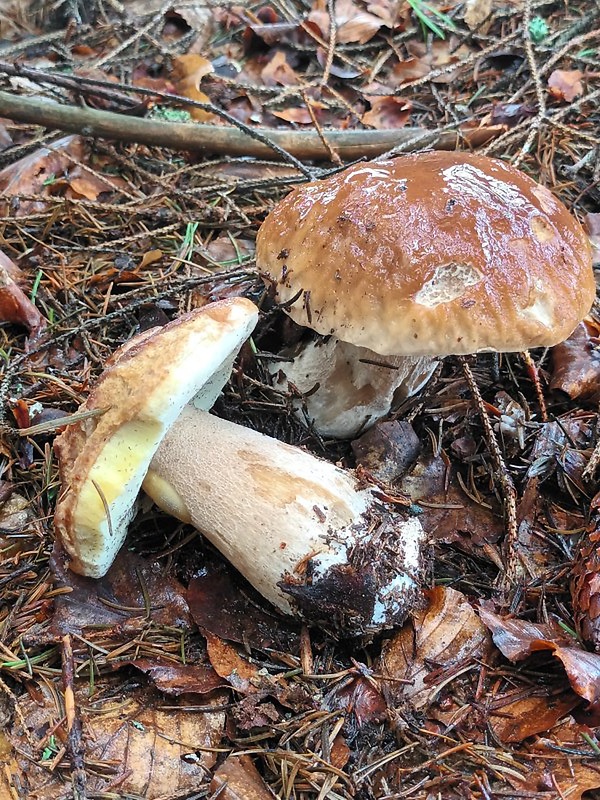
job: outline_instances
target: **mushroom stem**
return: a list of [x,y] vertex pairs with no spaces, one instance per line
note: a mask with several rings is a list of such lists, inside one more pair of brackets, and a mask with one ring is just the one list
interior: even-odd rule
[[296,414],[302,418],[307,415],[309,421],[321,435],[337,438],[352,438],[389,413],[394,406],[417,393],[429,379],[440,361],[432,356],[400,356],[380,355],[369,349],[344,342],[332,336],[326,339],[320,336],[304,346],[292,362],[274,362],[270,369],[277,385],[286,382],[303,394],[302,400],[295,401]]
[[418,520],[389,510],[374,486],[361,485],[355,475],[285,443],[187,406],[168,432],[154,456],[142,487],[160,507],[183,521],[191,523],[205,535],[265,598],[286,614],[295,614],[354,634],[373,633],[401,622],[418,598],[422,564],[421,555],[424,533]]

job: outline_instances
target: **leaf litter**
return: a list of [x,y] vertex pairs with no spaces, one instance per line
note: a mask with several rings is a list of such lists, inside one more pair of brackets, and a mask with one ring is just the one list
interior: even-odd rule
[[[459,365],[448,358],[433,384],[360,443],[323,442],[289,415],[290,399],[271,389],[263,360],[297,334],[264,297],[252,263],[255,231],[269,209],[301,176],[293,163],[212,157],[50,133],[46,128],[2,121],[3,192],[0,309],[6,416],[0,495],[0,663],[2,792],[13,798],[110,796],[164,798],[188,796],[334,798],[598,797],[599,699],[598,475],[592,458],[598,441],[598,318],[593,314],[552,353],[533,352],[550,418],[544,421],[532,377],[518,356],[479,357],[472,367],[517,487],[519,548],[527,579],[510,607],[499,603],[494,584],[502,558],[503,519],[487,444]],[[14,60],[58,79],[73,75],[69,86],[13,75],[11,91],[115,111],[226,124],[219,110],[251,126],[296,132],[298,128],[356,130],[366,137],[376,129],[448,129],[477,135],[490,154],[514,161],[559,194],[598,239],[597,111],[597,12],[577,3],[567,10],[538,5],[529,26],[537,72],[533,74],[524,29],[533,9],[508,3],[324,2],[257,7],[194,4],[124,3],[121,17],[109,3],[74,3],[5,20]],[[68,573],[52,543],[51,517],[58,490],[51,438],[82,400],[111,352],[132,334],[217,298],[243,293],[262,303],[262,320],[215,412],[350,466],[358,464],[399,502],[413,505],[431,538],[432,589],[404,626],[373,642],[334,642],[325,632],[288,623],[264,604],[193,532],[143,505],[120,559],[104,579],[90,582]],[[310,165],[316,176],[338,165]]]

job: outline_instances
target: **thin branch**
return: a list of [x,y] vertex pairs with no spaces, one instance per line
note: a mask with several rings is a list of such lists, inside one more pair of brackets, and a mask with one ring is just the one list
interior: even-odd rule
[[[303,174],[312,179],[312,173],[298,159],[324,160],[331,158],[317,131],[285,131],[260,128],[247,131],[227,126],[185,123],[172,123],[131,117],[106,111],[62,105],[0,91],[0,117],[88,136],[169,148],[175,150],[232,156],[275,157],[293,164]],[[500,131],[496,129],[474,131],[472,136],[452,131],[438,132],[415,128],[386,130],[328,130],[323,132],[330,145],[346,160],[375,156],[403,143],[427,137],[429,146],[438,149],[455,149],[465,140],[475,146],[486,142]]]

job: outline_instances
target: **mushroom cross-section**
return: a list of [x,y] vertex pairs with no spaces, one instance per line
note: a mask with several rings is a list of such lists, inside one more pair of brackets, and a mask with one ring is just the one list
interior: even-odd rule
[[71,559],[71,569],[82,574],[98,578],[105,574],[124,541],[128,525],[134,513],[135,501],[151,460],[166,432],[188,402],[194,399],[202,408],[210,408],[229,377],[235,356],[257,323],[258,311],[248,299],[236,298],[215,303],[183,316],[163,327],[138,335],[117,352],[88,396],[81,410],[97,410],[101,413],[70,425],[55,441],[62,487],[55,514],[55,530]]
[[257,237],[257,265],[292,319],[322,335],[300,352],[292,365],[277,362],[272,369],[307,395],[304,402],[317,430],[326,435],[350,437],[388,411],[397,391],[406,396],[422,387],[440,357],[489,351],[516,352],[539,346],[551,346],[566,339],[590,308],[596,293],[589,241],[578,222],[551,192],[508,164],[479,155],[454,152],[430,152],[351,167],[327,179],[297,187],[266,217]]

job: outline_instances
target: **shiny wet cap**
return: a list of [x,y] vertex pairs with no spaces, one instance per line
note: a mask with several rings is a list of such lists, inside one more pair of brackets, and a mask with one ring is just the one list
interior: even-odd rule
[[591,307],[595,294],[590,242],[579,223],[550,191],[503,161],[472,154],[455,152],[429,152],[378,162],[357,164],[329,178],[297,187],[268,215],[257,236],[257,263],[267,283],[274,285],[278,302],[291,302],[286,310],[297,323],[383,355],[444,355],[492,351],[510,352],[557,344],[567,338]]

